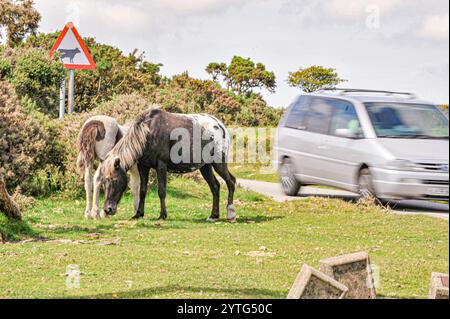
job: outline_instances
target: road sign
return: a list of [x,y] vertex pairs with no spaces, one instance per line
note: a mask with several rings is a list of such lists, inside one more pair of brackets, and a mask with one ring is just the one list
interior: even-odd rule
[[65,68],[73,70],[77,69],[86,70],[91,70],[96,68],[95,63],[73,23],[68,22],[50,52],[50,57],[52,57],[57,50],[60,53],[62,62],[64,63]]
[[[69,82],[68,105],[68,112],[72,113],[74,109],[74,88],[75,70],[92,70],[96,68],[96,65],[93,59],[73,23],[67,23],[50,52],[50,58],[58,51],[65,68],[69,69]],[[60,119],[64,118],[65,109],[66,83],[65,79],[61,82],[60,91]]]

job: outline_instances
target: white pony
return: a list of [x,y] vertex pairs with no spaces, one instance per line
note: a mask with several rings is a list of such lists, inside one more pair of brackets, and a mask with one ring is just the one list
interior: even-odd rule
[[[86,194],[86,204],[85,217],[88,218],[100,219],[106,216],[103,210],[99,210],[99,200],[101,184],[101,163],[106,159],[108,154],[122,137],[128,132],[128,126],[122,126],[113,118],[106,116],[94,116],[86,121],[78,135],[77,144],[78,153],[77,164],[80,174],[84,174],[84,183]],[[136,165],[130,171],[130,187],[133,193],[135,210],[139,204],[140,182],[140,176]],[[93,173],[96,160],[101,161],[94,175]]]

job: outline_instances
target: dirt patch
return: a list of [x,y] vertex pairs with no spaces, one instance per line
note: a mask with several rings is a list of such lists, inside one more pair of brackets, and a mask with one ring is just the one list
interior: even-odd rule
[[31,238],[25,240],[14,242],[4,242],[4,244],[17,244],[40,243],[55,244],[78,245],[86,245],[109,246],[115,246],[120,245],[122,239],[118,238],[109,241],[87,240],[76,240],[64,239],[52,240],[44,238]]

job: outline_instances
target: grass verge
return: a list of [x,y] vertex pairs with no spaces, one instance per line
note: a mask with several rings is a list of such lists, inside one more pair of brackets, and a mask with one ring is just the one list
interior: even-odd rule
[[[382,296],[400,298],[426,298],[431,272],[449,272],[449,233],[448,222],[423,216],[397,216],[373,207],[359,206],[339,200],[310,199],[288,203],[276,203],[255,193],[238,190],[236,204],[240,218],[238,223],[230,224],[224,221],[214,224],[205,223],[211,208],[211,196],[206,184],[184,179],[176,178],[169,183],[168,206],[169,218],[164,224],[157,222],[159,207],[156,190],[152,188],[147,201],[147,217],[140,221],[128,221],[132,214],[132,197],[126,196],[116,217],[100,221],[88,221],[83,219],[84,201],[71,201],[56,197],[38,200],[27,212],[24,224],[12,225],[0,217],[0,230],[16,242],[0,244],[0,298],[285,298],[303,263],[318,267],[319,259],[362,250],[370,251],[372,262],[380,268],[380,284],[377,292]],[[81,272],[79,289],[69,289],[66,284],[68,265],[78,265]],[[222,189],[222,212],[224,213],[226,195]]]

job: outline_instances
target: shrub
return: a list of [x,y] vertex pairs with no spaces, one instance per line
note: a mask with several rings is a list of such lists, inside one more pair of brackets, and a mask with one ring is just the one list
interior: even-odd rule
[[42,112],[48,114],[57,115],[58,111],[59,97],[59,89],[60,83],[65,75],[65,71],[61,63],[56,58],[52,59],[48,59],[48,52],[42,49],[28,48],[21,48],[19,49],[6,49],[0,52],[0,80],[5,80],[13,84],[17,94],[20,98],[25,97],[33,101],[36,108]]
[[247,97],[242,96],[238,96],[220,87],[218,83],[212,81],[198,80],[192,78],[186,73],[174,77],[164,83],[156,90],[151,99],[157,104],[161,105],[163,109],[173,112],[184,113],[208,113],[216,116],[228,125],[251,126],[273,126],[277,125],[281,115],[280,111],[268,106],[259,94],[251,94]]
[[9,61],[0,55],[0,79],[5,79],[10,78],[12,70],[12,66],[10,62],[11,61]]
[[273,127],[277,126],[282,114],[283,110],[270,107],[267,104],[259,94],[253,94],[246,98],[241,98],[241,103],[242,107],[240,111],[236,116],[235,120],[235,124],[242,126],[253,127],[258,127],[264,126],[269,127]]
[[[79,112],[84,111],[90,111],[105,102],[110,100],[115,96],[136,93],[146,96],[150,95],[159,84],[161,80],[160,72],[161,64],[155,64],[145,60],[144,55],[135,50],[130,54],[127,55],[117,48],[109,45],[96,42],[94,38],[85,38],[84,40],[97,66],[95,70],[83,71],[76,71],[75,82],[75,94],[74,99],[75,111]],[[23,46],[29,48],[38,48],[49,52],[60,33],[54,33],[46,34],[42,33],[38,35],[29,37]]]
[[55,190],[57,187],[48,183],[56,171],[61,171],[60,162],[57,149],[55,145],[56,136],[39,121],[27,114],[21,111],[18,99],[11,86],[5,82],[0,82],[0,168],[1,172],[5,177],[6,183],[11,190],[17,187],[21,187],[24,192],[36,195],[40,195],[50,190]]

